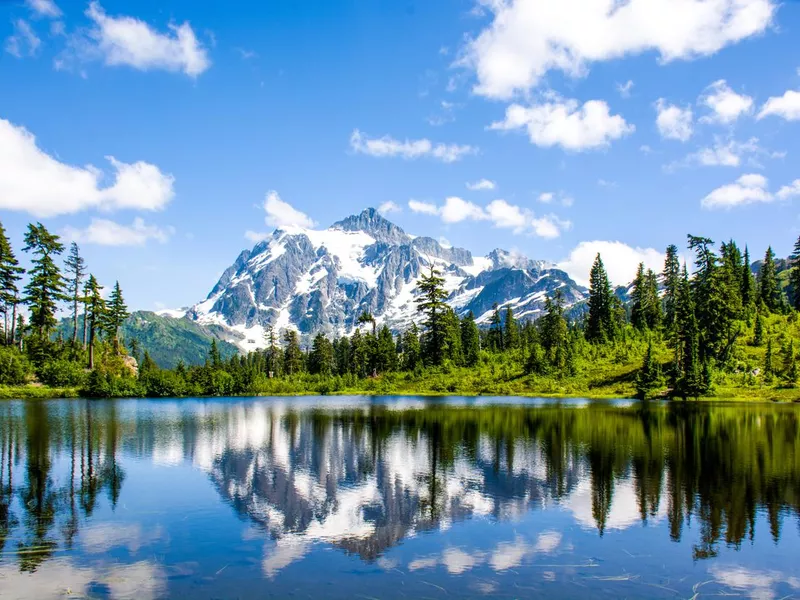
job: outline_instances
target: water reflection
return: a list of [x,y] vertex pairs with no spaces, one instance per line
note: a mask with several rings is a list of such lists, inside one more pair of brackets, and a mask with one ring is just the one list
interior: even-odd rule
[[[727,590],[769,598],[778,584],[800,591],[800,583],[776,569],[753,569],[715,562],[722,547],[736,549],[767,536],[777,545],[788,522],[800,523],[800,466],[798,412],[794,407],[585,403],[580,405],[504,405],[410,401],[402,403],[323,399],[312,401],[265,401],[101,402],[79,401],[8,403],[0,407],[0,573],[5,587],[30,590],[26,597],[47,597],[56,587],[90,595],[160,597],[170,589],[170,571],[146,555],[170,550],[168,526],[143,513],[123,522],[119,515],[120,498],[158,495],[165,514],[176,511],[178,497],[157,469],[190,468],[204,473],[218,494],[248,525],[243,539],[264,541],[259,574],[273,580],[324,545],[384,570],[416,574],[441,570],[453,576],[488,571],[501,574],[571,549],[562,528],[545,527],[534,536],[516,533],[508,539],[460,542],[399,562],[388,554],[402,542],[482,518],[492,522],[518,522],[532,514],[558,515],[599,538],[651,527],[650,537],[672,539],[676,552],[694,561],[709,560],[712,579]],[[573,556],[571,568],[597,567],[604,556]],[[472,588],[480,593],[496,593],[498,582],[480,580]],[[196,540],[220,543],[223,535],[197,529]],[[139,479],[128,484],[126,468],[135,467]],[[103,560],[111,553],[126,558],[116,564]],[[556,579],[555,571],[543,570],[543,580]]]

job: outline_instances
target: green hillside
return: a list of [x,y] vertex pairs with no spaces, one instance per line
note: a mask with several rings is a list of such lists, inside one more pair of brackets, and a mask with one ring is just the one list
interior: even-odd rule
[[[216,338],[218,346],[223,357],[227,358],[238,353],[238,347],[223,340],[219,328],[207,327],[185,318],[177,319],[160,315],[147,311],[135,311],[125,322],[122,328],[122,336],[126,347],[131,339],[136,339],[142,351],[146,350],[157,364],[163,368],[173,368],[181,361],[188,365],[198,365],[203,364],[208,354],[212,339]],[[63,319],[58,328],[58,332],[66,339],[71,338],[72,324],[70,319]]]

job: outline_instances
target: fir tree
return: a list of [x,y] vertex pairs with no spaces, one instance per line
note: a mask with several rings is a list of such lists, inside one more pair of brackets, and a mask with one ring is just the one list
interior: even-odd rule
[[396,371],[398,366],[397,359],[396,345],[392,334],[388,326],[384,325],[378,333],[375,366],[378,373],[384,373]]
[[789,287],[791,303],[794,309],[800,311],[800,237],[798,237],[793,249],[793,251],[789,258],[789,263],[791,268],[789,276]]
[[699,333],[696,315],[689,282],[688,272],[684,264],[682,279],[678,294],[676,309],[676,321],[678,346],[676,350],[677,373],[675,375],[675,391],[684,398],[691,397],[698,397],[704,391],[702,364],[699,348]]
[[444,290],[444,279],[440,278],[441,273],[431,265],[429,274],[421,277],[417,285],[417,291],[420,296],[416,299],[417,310],[425,315],[424,324],[426,328],[426,342],[424,352],[424,357],[427,362],[434,365],[441,365],[444,359],[445,341],[446,332],[444,318],[447,294]]
[[518,349],[520,341],[519,334],[519,327],[513,313],[512,309],[509,305],[506,309],[503,327],[503,341],[504,349],[509,350]]
[[646,309],[647,300],[646,295],[646,284],[644,263],[640,262],[638,266],[637,273],[633,283],[631,294],[631,315],[630,320],[632,325],[638,330],[643,331],[648,327]]
[[473,367],[478,364],[480,357],[480,333],[474,319],[473,311],[469,311],[467,315],[461,320],[461,343],[465,366],[469,367]]
[[756,291],[756,286],[753,275],[750,260],[749,250],[746,246],[745,249],[741,274],[741,295],[743,307],[748,308],[755,302],[757,294]]
[[648,270],[645,276],[645,316],[648,328],[652,330],[658,329],[661,325],[663,320],[663,313],[661,301],[659,295],[658,278],[654,271]]
[[5,321],[4,331],[6,344],[14,344],[16,340],[15,332],[17,317],[17,309],[19,302],[19,289],[17,284],[25,270],[20,267],[2,223],[0,223],[0,308],[3,312]]
[[64,251],[64,246],[56,235],[50,233],[40,222],[35,225],[30,224],[24,238],[25,244],[23,251],[30,252],[35,256],[31,261],[33,265],[30,271],[30,279],[25,288],[25,296],[23,301],[29,306],[30,314],[30,325],[37,333],[42,341],[47,340],[57,321],[55,316],[58,302],[66,299],[64,292],[64,281],[60,270],[54,261],[54,257],[59,255]]
[[608,277],[599,252],[590,271],[590,278],[586,340],[595,343],[602,343],[615,338],[615,321],[613,311],[613,295]]
[[783,376],[788,380],[794,382],[795,380],[791,378],[791,372],[795,363],[795,356],[794,343],[791,338],[782,348],[783,360]]
[[319,375],[323,377],[329,377],[333,374],[334,360],[333,346],[324,334],[318,333],[315,337],[312,345],[312,349],[309,355],[309,371],[313,374]]
[[100,287],[94,276],[90,274],[88,279],[86,296],[88,300],[88,317],[89,329],[88,334],[89,368],[94,370],[94,356],[96,335],[105,319],[105,302],[100,293]]
[[377,324],[376,320],[372,314],[364,310],[359,316],[357,320],[357,324],[371,323],[372,327],[372,333],[373,337],[377,337]]
[[781,297],[776,274],[775,256],[770,245],[767,250],[759,272],[759,295],[761,300],[768,310],[775,312],[779,311],[781,307]]
[[303,370],[303,354],[299,342],[297,331],[290,329],[284,333],[283,340],[286,346],[284,352],[284,366],[286,373],[290,376],[299,373]]
[[65,261],[68,276],[67,281],[67,288],[70,299],[73,305],[72,317],[73,321],[73,344],[77,344],[78,336],[78,320],[79,304],[82,300],[82,283],[86,272],[84,260],[80,253],[77,243],[72,242],[69,255]]
[[764,381],[769,384],[773,381],[774,374],[773,359],[772,338],[767,339],[767,344],[764,361],[763,370]]
[[654,390],[658,389],[661,385],[661,373],[660,366],[654,355],[652,340],[649,341],[642,368],[637,377],[636,387],[638,397],[644,399],[651,395]]
[[222,367],[222,360],[217,343],[215,338],[212,338],[208,354],[207,362],[211,367],[212,369],[217,370]]
[[663,299],[664,307],[664,325],[668,332],[673,332],[676,322],[676,311],[677,297],[681,279],[681,272],[678,254],[678,248],[674,245],[667,246],[664,270],[662,274],[662,279],[664,287],[664,295]]
[[489,350],[493,352],[501,352],[503,349],[503,325],[498,303],[493,303],[493,311],[489,323],[489,329],[487,343]]
[[545,299],[545,313],[541,318],[541,342],[549,364],[559,370],[563,368],[566,355],[566,350],[568,330],[566,321],[564,317],[564,299],[561,289],[556,289],[554,295]]
[[129,315],[129,313],[120,288],[119,282],[117,281],[109,297],[103,325],[106,334],[113,342],[115,351],[119,353],[119,332],[122,325]]
[[408,371],[413,371],[422,364],[422,359],[419,335],[419,330],[416,324],[413,322],[411,327],[403,333],[402,337],[403,359],[403,368]]
[[759,310],[756,315],[754,330],[754,335],[753,346],[760,346],[763,344],[764,328],[763,318]]
[[460,322],[454,311],[448,306],[444,309],[443,320],[445,331],[445,357],[455,365],[459,366],[463,364],[463,358],[461,342]]
[[265,351],[266,369],[269,377],[277,377],[280,373],[281,350],[278,344],[278,338],[273,326],[269,325],[264,333],[264,337],[267,347]]
[[346,374],[350,372],[350,352],[351,350],[349,338],[344,337],[334,342],[334,350],[336,370],[337,374],[342,375]]

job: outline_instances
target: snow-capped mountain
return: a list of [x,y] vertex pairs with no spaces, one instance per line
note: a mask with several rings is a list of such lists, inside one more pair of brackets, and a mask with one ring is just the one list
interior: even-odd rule
[[545,298],[557,288],[561,288],[568,306],[584,299],[586,290],[554,265],[497,249],[484,257],[473,257],[468,250],[444,246],[432,238],[411,236],[371,208],[336,223],[322,231],[289,226],[275,230],[269,238],[242,252],[232,266],[227,269],[206,299],[187,310],[184,316],[205,325],[221,325],[231,332],[231,340],[246,350],[264,347],[264,331],[271,325],[278,331],[293,327],[303,335],[313,335],[320,331],[330,335],[351,333],[357,325],[357,317],[365,311],[374,315],[379,325],[386,324],[395,331],[402,331],[416,318],[415,289],[420,277],[433,265],[442,273],[449,296],[448,302],[460,316],[471,310],[480,324],[488,322],[494,304],[512,307],[519,318],[537,318],[543,310]]

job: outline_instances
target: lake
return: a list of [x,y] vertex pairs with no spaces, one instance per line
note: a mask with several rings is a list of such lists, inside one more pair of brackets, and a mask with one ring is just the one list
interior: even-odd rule
[[327,397],[311,398],[2,402],[0,413],[0,598],[402,598],[516,598],[543,595],[553,598],[702,598],[729,594],[760,599],[800,597],[800,407],[744,404],[650,404],[625,401],[557,401],[479,398],[422,399]]

